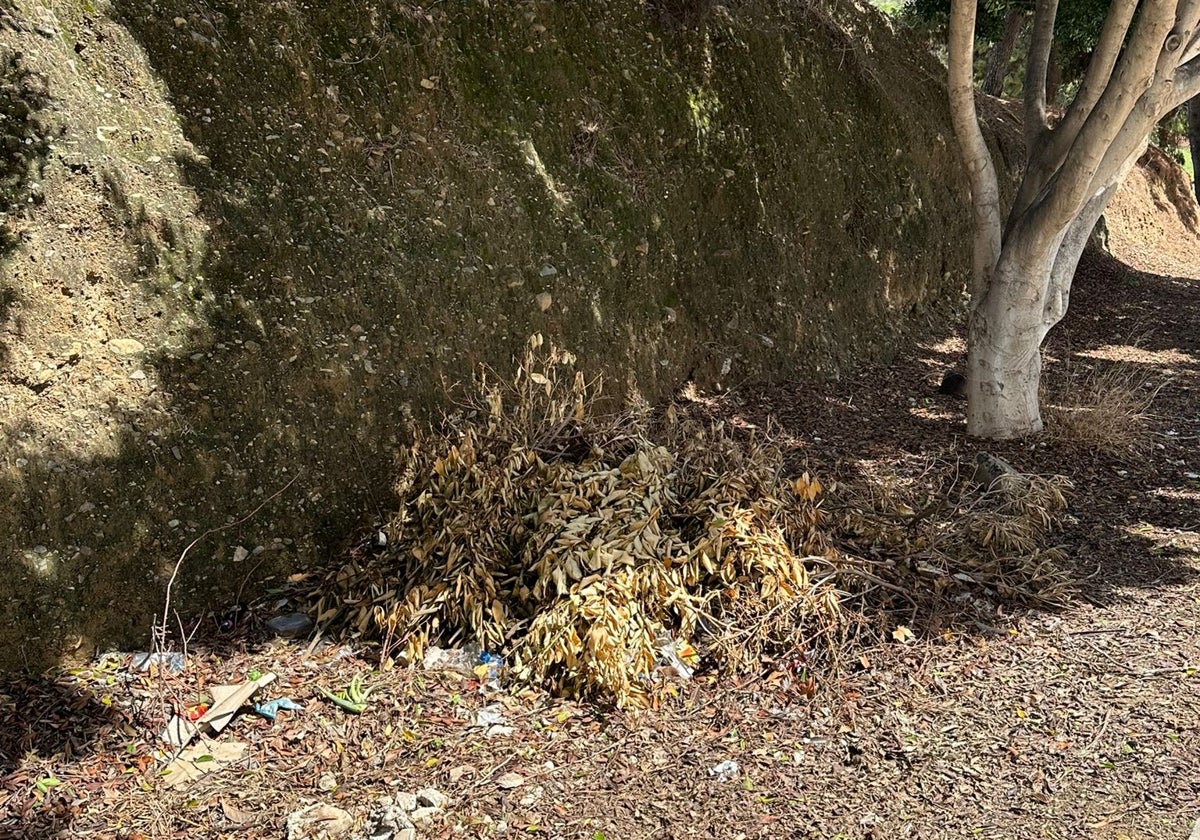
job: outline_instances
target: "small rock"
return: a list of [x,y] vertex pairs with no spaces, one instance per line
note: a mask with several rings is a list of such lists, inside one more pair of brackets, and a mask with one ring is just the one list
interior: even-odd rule
[[709,768],[708,772],[709,776],[713,777],[722,782],[737,779],[740,773],[740,766],[736,761],[730,760],[725,760]]
[[544,277],[555,276],[558,272],[555,266],[548,264],[544,264],[539,271],[539,276]]
[[323,791],[330,792],[334,790],[339,786],[335,775],[331,772],[325,772],[320,778],[318,782],[318,788]]
[[129,378],[131,380],[146,380],[146,373],[142,370],[138,369],[130,373]]
[[115,355],[124,357],[138,354],[144,352],[145,347],[140,341],[130,338],[118,338],[108,341],[108,349]]
[[416,830],[403,809],[398,803],[396,797],[382,796],[372,805],[368,817],[365,838],[369,840],[416,840]]
[[353,828],[354,822],[352,815],[344,810],[327,804],[319,803],[300,808],[286,818],[287,840],[338,840],[349,835]]
[[418,806],[418,801],[416,795],[405,792],[396,794],[393,798],[396,806],[406,812],[413,812]]
[[445,794],[435,788],[427,787],[416,792],[416,799],[419,804],[433,808],[444,809],[449,801],[449,797]]
[[503,789],[514,789],[524,784],[524,777],[514,772],[509,772],[499,777],[496,781],[497,786]]
[[971,481],[986,491],[992,489],[1002,477],[1008,476],[1017,477],[1021,474],[1010,464],[997,456],[982,452],[977,454],[971,476]]
[[539,802],[545,792],[542,786],[536,786],[520,799],[520,804],[524,807],[531,807]]
[[267,622],[268,627],[279,636],[290,638],[306,634],[313,626],[313,620],[308,616],[301,613],[292,613],[274,617]]
[[546,292],[542,292],[535,297],[535,301],[540,310],[544,312],[550,308],[553,302],[552,294]]
[[419,807],[408,816],[415,825],[421,825],[431,823],[435,817],[443,813],[442,809],[433,807]]

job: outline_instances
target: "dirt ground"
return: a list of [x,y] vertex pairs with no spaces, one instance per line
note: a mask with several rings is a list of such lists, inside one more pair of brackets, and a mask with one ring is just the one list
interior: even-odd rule
[[[493,692],[467,676],[402,670],[368,676],[375,688],[362,715],[349,715],[324,700],[314,686],[336,689],[372,667],[350,647],[267,640],[259,620],[275,606],[261,603],[228,636],[206,621],[194,638],[191,665],[183,676],[127,678],[114,660],[0,688],[0,836],[43,838],[283,837],[285,816],[310,801],[337,805],[362,820],[379,795],[435,786],[451,799],[419,832],[420,837],[527,835],[564,838],[825,837],[1185,838],[1200,811],[1200,458],[1200,244],[1192,230],[1155,199],[1163,187],[1140,174],[1109,215],[1113,256],[1089,253],[1077,279],[1070,313],[1047,347],[1047,400],[1079,390],[1115,365],[1149,396],[1147,446],[1122,458],[1087,450],[1050,430],[1041,440],[988,448],[1024,472],[1065,474],[1075,483],[1071,520],[1062,536],[1079,583],[1071,603],[1060,611],[1021,612],[999,605],[990,621],[963,626],[934,615],[890,616],[915,634],[865,647],[806,698],[778,672],[738,685],[701,675],[662,695],[656,708],[636,715],[531,693]],[[794,457],[834,477],[885,463],[900,474],[978,451],[964,436],[961,404],[932,395],[942,371],[961,363],[962,340],[942,326],[893,365],[827,384],[734,391],[721,405],[737,422],[779,426],[794,443]],[[187,706],[210,684],[243,680],[254,669],[279,674],[270,696],[290,695],[305,706],[273,723],[243,714],[222,738],[247,744],[244,757],[179,791],[167,788],[156,770],[154,737],[165,705]],[[709,771],[724,760],[738,763],[737,777],[723,781]],[[511,730],[475,726],[485,706]]]

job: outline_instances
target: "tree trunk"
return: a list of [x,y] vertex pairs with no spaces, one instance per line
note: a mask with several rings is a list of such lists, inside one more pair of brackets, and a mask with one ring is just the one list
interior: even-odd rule
[[1193,166],[1194,188],[1196,196],[1200,200],[1200,95],[1189,100],[1187,107],[1187,119],[1189,148]]
[[968,435],[995,439],[1015,438],[1040,432],[1043,427],[1039,402],[1041,362],[1041,344],[1046,332],[1041,323],[1041,307],[1036,295],[1031,295],[1039,277],[1047,277],[1050,271],[1049,258],[1015,259],[1007,247],[992,276],[987,294],[971,314],[968,326],[968,404],[967,415]]
[[1008,10],[1001,39],[993,47],[988,57],[982,88],[983,92],[998,97],[1003,95],[1004,84],[1010,68],[1012,55],[1016,44],[1028,22],[1027,11],[1015,5]]
[[1042,431],[1039,397],[1042,343],[1049,332],[1068,311],[1071,286],[1076,269],[1097,222],[1141,152],[1129,157],[1104,188],[1095,194],[1064,229],[1054,232],[1023,226],[1013,228],[1003,245],[985,294],[972,311],[968,326],[968,435],[996,439],[1021,437]]
[[1007,223],[1002,224],[997,174],[977,118],[973,85],[976,0],[952,0],[948,32],[948,83],[952,122],[969,183],[975,229],[969,331],[967,432],[976,437],[1007,439],[1040,432],[1042,424],[1038,400],[1042,340],[1067,312],[1073,276],[1090,234],[1115,191],[1144,148],[1154,124],[1165,113],[1200,94],[1200,48],[1192,33],[1200,29],[1200,0],[1140,4],[1139,0],[1112,0],[1092,58],[1070,106],[1055,120],[1049,112],[1061,82],[1053,36],[1059,0],[1036,0],[1024,86],[1024,126],[1028,159]]

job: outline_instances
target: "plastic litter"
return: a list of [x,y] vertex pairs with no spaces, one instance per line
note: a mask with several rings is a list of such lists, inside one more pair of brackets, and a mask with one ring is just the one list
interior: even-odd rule
[[178,714],[172,717],[160,736],[165,741],[177,747],[185,747],[202,729],[215,736],[226,727],[241,707],[247,703],[253,695],[276,679],[275,674],[267,673],[255,679],[238,685],[222,685],[212,686],[210,690],[213,700],[207,711],[194,722]]
[[461,648],[455,648],[445,649],[431,646],[426,651],[423,661],[424,669],[430,671],[441,671],[445,670],[458,672],[466,676],[474,676],[474,667],[479,663],[482,650],[476,645],[468,645]]
[[512,734],[513,730],[504,714],[504,707],[498,704],[493,704],[477,710],[472,720],[472,726],[486,730],[486,737],[498,737]]
[[473,722],[474,726],[483,728],[506,723],[506,719],[503,713],[503,708],[498,705],[490,705],[478,710],[475,715]]
[[469,644],[457,649],[447,649],[431,647],[426,650],[423,662],[424,669],[431,671],[453,671],[469,677],[474,677],[491,690],[501,689],[503,671],[505,664],[504,657],[482,650],[478,645]]
[[503,657],[482,650],[479,655],[480,664],[473,669],[474,673],[485,685],[493,690],[499,690],[501,686],[501,676],[505,663]]
[[154,652],[135,652],[131,661],[131,669],[141,672],[149,671],[152,667],[157,667],[161,670],[170,673],[179,673],[183,671],[185,664],[184,654],[177,652],[172,653]]
[[314,625],[312,618],[302,613],[291,613],[277,616],[267,621],[267,626],[278,635],[285,638],[292,638],[303,635],[312,629]]
[[366,709],[369,696],[374,691],[374,687],[364,687],[363,676],[360,674],[353,677],[347,688],[337,692],[333,692],[321,686],[317,686],[318,691],[327,699],[334,703],[347,712],[354,714],[360,714]]
[[695,672],[695,665],[699,658],[694,648],[686,642],[678,641],[665,632],[657,636],[655,642],[657,652],[656,661],[656,675],[663,676],[675,676],[684,680],[692,678]]
[[740,772],[740,766],[736,761],[730,760],[725,760],[708,769],[708,775],[715,778],[721,782],[736,780]]
[[299,711],[303,709],[302,705],[294,701],[288,697],[282,697],[263,703],[254,704],[254,709],[255,713],[271,721],[275,721],[280,710],[291,711]]

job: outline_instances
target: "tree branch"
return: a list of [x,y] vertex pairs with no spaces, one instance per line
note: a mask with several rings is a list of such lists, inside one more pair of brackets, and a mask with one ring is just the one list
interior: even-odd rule
[[1078,92],[1068,109],[1062,121],[1054,130],[1058,138],[1053,145],[1062,146],[1060,154],[1064,153],[1077,134],[1079,129],[1092,111],[1110,80],[1135,11],[1138,4],[1137,0],[1119,0],[1111,6]]
[[1195,87],[1200,70],[1200,0],[1189,0],[1181,5],[1176,28],[1186,34],[1187,43],[1182,50],[1174,76],[1175,92],[1172,97],[1173,107],[1177,107],[1200,93]]
[[1185,46],[1180,55],[1186,56],[1189,48],[1196,43],[1197,35],[1196,28],[1200,20],[1200,0],[1182,0],[1177,11],[1176,22],[1176,30],[1180,32]]
[[1122,172],[1088,201],[1080,213],[1067,229],[1058,249],[1050,272],[1048,285],[1043,296],[1043,323],[1047,330],[1057,324],[1067,312],[1071,286],[1079,260],[1095,226],[1136,158],[1131,158]]
[[[1082,207],[1091,192],[1101,165],[1115,139],[1124,131],[1131,130],[1130,118],[1138,104],[1145,105],[1144,95],[1150,92],[1163,69],[1164,44],[1175,23],[1178,3],[1158,2],[1143,5],[1137,23],[1109,81],[1066,153],[1063,164],[1053,175],[1054,189],[1048,191],[1045,201],[1033,208],[1032,213],[1039,218],[1029,220],[1034,226],[1045,224],[1055,228],[1067,224]],[[1101,179],[1107,181],[1107,172]]]
[[1024,124],[1027,148],[1031,154],[1037,143],[1048,127],[1046,108],[1046,85],[1058,0],[1037,0],[1024,84]]
[[1173,100],[1175,108],[1200,94],[1200,55],[1193,58],[1179,68],[1176,72],[1174,83],[1174,91]]
[[1000,197],[995,167],[977,118],[973,75],[974,41],[976,14],[976,0],[952,0],[948,36],[949,58],[949,99],[953,126],[970,186],[975,231],[971,291],[973,301],[978,301],[986,290],[986,286],[1000,253],[1001,243]]

